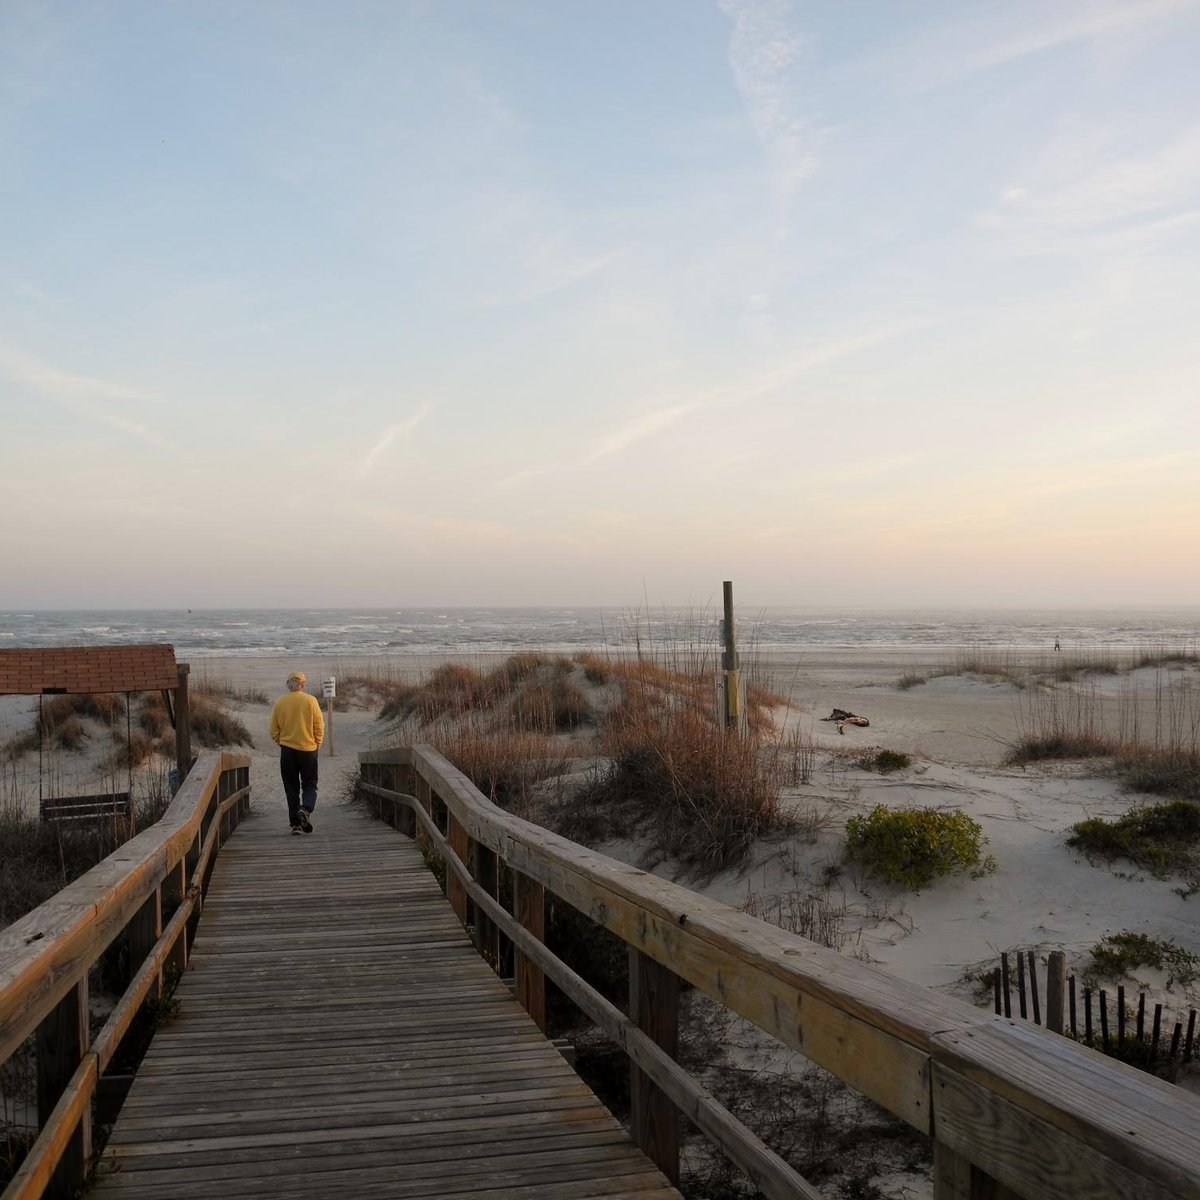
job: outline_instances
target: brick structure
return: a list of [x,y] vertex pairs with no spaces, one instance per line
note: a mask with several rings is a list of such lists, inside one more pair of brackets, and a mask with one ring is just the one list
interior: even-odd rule
[[39,649],[0,649],[0,695],[69,694],[144,691],[175,689],[179,686],[179,673],[173,645],[153,644],[100,647],[55,647]]

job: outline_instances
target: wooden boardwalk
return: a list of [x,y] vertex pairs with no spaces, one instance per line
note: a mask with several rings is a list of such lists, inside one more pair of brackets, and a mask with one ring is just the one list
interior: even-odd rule
[[218,858],[189,970],[176,990],[181,1010],[157,1033],[139,1070],[88,1194],[97,1197],[478,1197],[482,1200],[664,1200],[679,1197],[550,1044],[474,950],[411,840],[356,812],[327,802],[317,809],[312,836],[289,837],[281,798],[246,819]]

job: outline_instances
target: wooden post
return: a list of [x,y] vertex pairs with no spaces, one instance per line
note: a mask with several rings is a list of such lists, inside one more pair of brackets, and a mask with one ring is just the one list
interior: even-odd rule
[[336,756],[334,738],[334,716],[333,701],[336,690],[335,676],[323,681],[323,690],[326,702],[326,730],[327,756]]
[[1010,971],[1007,951],[1001,953],[1001,964],[1003,995],[1003,1015],[1007,1018],[1011,1017]]
[[[467,896],[464,886],[457,876],[447,868],[446,875],[446,894],[452,908],[459,920],[465,927],[468,923],[468,907]],[[450,848],[464,864],[468,864],[468,833],[447,805],[447,838]]]
[[[480,843],[474,843],[474,854],[475,860],[474,873],[477,884],[494,899],[498,894],[497,856],[490,848]],[[481,910],[476,911],[476,947],[494,969],[499,969],[499,927]]]
[[1060,951],[1053,951],[1048,955],[1046,1010],[1046,1027],[1052,1032],[1060,1034],[1064,1033],[1065,965],[1065,954]]
[[[544,974],[538,966],[524,956],[519,947],[514,947],[514,962],[517,987],[517,998],[543,1033],[547,1033]],[[540,941],[545,941],[545,902],[543,885],[513,869],[514,906],[516,918],[523,927]]]
[[[432,799],[430,785],[424,778],[418,774],[415,783],[415,794],[419,803],[426,813],[432,818]],[[424,850],[428,850],[429,838],[422,827],[417,826],[415,836],[419,846]]]
[[[159,888],[153,892],[130,921],[126,931],[128,956],[127,983],[134,977],[161,935],[162,929],[161,894]],[[162,974],[160,970],[149,994],[154,999],[160,998],[162,987]]]
[[940,1142],[934,1141],[934,1169],[933,1188],[934,1200],[1020,1200],[1016,1193],[999,1183],[972,1164],[962,1155]]
[[1019,1011],[1021,1019],[1028,1019],[1025,982],[1025,958],[1019,949],[1016,953],[1017,979],[1019,998]]
[[[408,795],[415,795],[416,775],[414,768],[410,766],[400,765],[394,768],[393,777],[393,789]],[[397,805],[397,830],[411,838],[416,835],[416,816],[408,805]]]
[[1036,956],[1034,951],[1030,950],[1027,955],[1028,959],[1031,1000],[1033,1019],[1036,1024],[1041,1024],[1041,1017],[1036,965]]
[[[87,974],[82,978],[41,1022],[36,1031],[37,1088],[39,1127],[44,1127],[67,1085],[90,1047]],[[51,1182],[44,1195],[56,1199],[75,1196],[82,1186],[91,1153],[91,1115],[89,1106],[67,1145]]]
[[[168,920],[178,907],[186,893],[186,858],[167,874],[160,888],[161,897],[160,910],[164,919]],[[187,966],[189,929],[185,926],[164,960],[165,973],[177,978]]]
[[739,722],[739,666],[736,649],[732,581],[723,581],[723,598],[725,643],[724,647],[723,664],[725,688],[725,704],[724,721],[726,728],[736,729]]
[[177,685],[175,690],[176,744],[177,769],[180,786],[185,779],[191,766],[190,705],[188,683],[190,664],[178,663]]
[[[669,969],[634,947],[629,947],[630,1017],[654,1042],[673,1058],[677,1055],[678,1041],[679,978]],[[637,1144],[674,1186],[679,1183],[679,1158],[678,1113],[672,1101],[635,1065],[631,1065],[631,1135]]]

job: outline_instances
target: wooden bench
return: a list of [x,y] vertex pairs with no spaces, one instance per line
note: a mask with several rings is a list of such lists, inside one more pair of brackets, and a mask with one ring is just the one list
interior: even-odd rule
[[45,798],[40,803],[40,817],[42,821],[53,821],[61,823],[81,823],[112,819],[119,817],[129,820],[133,814],[132,798],[130,792],[118,792],[67,797]]

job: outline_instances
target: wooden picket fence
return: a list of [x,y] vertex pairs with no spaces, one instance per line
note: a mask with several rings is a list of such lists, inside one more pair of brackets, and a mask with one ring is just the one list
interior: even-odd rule
[[[1147,993],[1139,992],[1135,1011],[1126,1005],[1126,988],[1122,985],[1117,988],[1115,1006],[1110,1009],[1109,991],[1085,986],[1080,988],[1074,975],[1066,976],[1065,955],[1059,950],[1048,955],[1044,991],[1039,983],[1037,955],[1033,950],[1012,952],[1016,970],[1007,951],[1001,955],[1001,964],[992,971],[994,1013],[1030,1021],[1080,1042],[1107,1055],[1174,1083],[1182,1065],[1191,1062],[1194,1056],[1197,1010],[1190,1009],[1186,1021],[1176,1020],[1168,1042],[1165,1031],[1170,1028],[1170,1017],[1164,1025],[1164,1006],[1154,1002],[1150,1027],[1147,1031]],[[1014,984],[1018,1009],[1013,1012]]]

